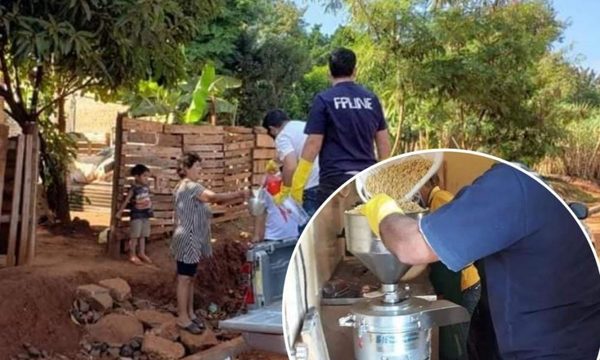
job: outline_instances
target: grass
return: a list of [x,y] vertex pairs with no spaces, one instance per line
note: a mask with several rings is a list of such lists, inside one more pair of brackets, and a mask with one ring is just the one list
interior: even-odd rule
[[600,201],[600,197],[595,196],[577,186],[560,179],[553,178],[551,179],[545,179],[549,184],[561,197],[567,201],[573,201],[582,202],[588,204],[592,204]]

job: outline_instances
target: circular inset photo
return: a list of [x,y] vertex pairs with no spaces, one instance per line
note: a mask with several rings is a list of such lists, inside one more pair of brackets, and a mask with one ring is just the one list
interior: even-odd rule
[[588,215],[586,204],[571,201],[555,184],[519,163],[511,163],[482,153],[447,149],[409,153],[386,160],[361,172],[334,193],[316,213],[303,232],[290,262],[283,292],[283,325],[288,356],[293,359],[423,360],[428,359],[597,359],[600,347],[600,269],[590,234],[583,222]]

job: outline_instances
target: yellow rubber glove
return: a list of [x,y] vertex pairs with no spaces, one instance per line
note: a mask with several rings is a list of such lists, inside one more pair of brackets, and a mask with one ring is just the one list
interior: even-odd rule
[[394,213],[401,214],[405,214],[398,205],[396,201],[386,194],[377,194],[366,203],[361,209],[361,213],[366,216],[370,227],[373,232],[378,238],[380,237],[379,230],[379,226],[382,220],[389,215]]
[[281,205],[284,200],[290,195],[291,188],[286,186],[282,186],[280,192],[276,194],[273,198],[274,201],[276,205]]
[[313,163],[306,160],[302,158],[300,158],[298,165],[294,173],[292,181],[291,192],[292,197],[298,204],[302,204],[303,200],[303,192],[306,184],[311,173],[313,167]]
[[269,173],[276,173],[279,171],[279,167],[277,163],[273,160],[269,160],[266,165],[265,170]]

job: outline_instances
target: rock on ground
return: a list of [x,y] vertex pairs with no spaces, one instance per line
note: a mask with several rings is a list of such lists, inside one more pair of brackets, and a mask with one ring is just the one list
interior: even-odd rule
[[104,312],[112,308],[113,304],[113,301],[108,289],[94,284],[90,284],[84,285],[78,287],[76,291],[76,296],[79,298],[84,298],[94,311]]
[[122,302],[130,298],[131,298],[131,289],[128,283],[124,280],[120,278],[115,278],[111,279],[106,279],[99,282],[102,287],[109,289],[110,294],[115,301]]
[[133,338],[142,337],[144,333],[143,326],[139,320],[132,316],[116,314],[110,314],[100,319],[97,323],[87,327],[89,333],[92,341],[96,341],[111,344],[128,344]]
[[185,355],[185,351],[184,347],[180,343],[176,343],[160,337],[150,334],[144,336],[142,351],[150,356],[150,358],[158,360],[177,360],[181,358]]
[[171,341],[176,341],[180,337],[179,328],[177,325],[175,320],[161,324],[159,327],[154,328],[152,331],[154,335],[164,338]]
[[212,330],[206,329],[202,334],[196,335],[184,330],[180,331],[181,341],[190,352],[193,353],[204,350],[213,346],[217,345],[219,342]]
[[172,322],[176,320],[172,314],[164,312],[153,310],[136,310],[135,313],[136,318],[140,321],[145,325],[153,328],[158,327],[166,323]]

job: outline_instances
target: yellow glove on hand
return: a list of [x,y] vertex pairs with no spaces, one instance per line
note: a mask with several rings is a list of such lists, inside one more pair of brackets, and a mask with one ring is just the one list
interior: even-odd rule
[[404,214],[404,213],[393,198],[385,194],[377,194],[366,203],[361,209],[361,213],[366,216],[370,227],[373,232],[378,238],[380,237],[379,230],[379,226],[382,220],[389,215],[395,213],[400,214]]
[[292,181],[291,192],[291,196],[298,204],[302,204],[303,200],[303,192],[313,167],[313,163],[306,160],[302,158],[300,158],[298,165],[294,173]]
[[291,188],[286,186],[282,186],[280,192],[273,197],[273,199],[276,205],[281,205],[284,200],[290,195]]
[[277,163],[273,160],[269,160],[266,165],[265,169],[267,172],[271,172],[276,173],[279,171],[279,167]]

